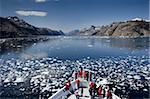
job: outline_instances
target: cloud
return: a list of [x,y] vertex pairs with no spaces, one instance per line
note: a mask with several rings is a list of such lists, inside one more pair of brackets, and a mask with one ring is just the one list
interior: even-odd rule
[[40,3],[50,1],[58,2],[60,0],[35,0],[36,3]]
[[42,17],[47,15],[47,12],[37,11],[16,11],[16,15],[17,14],[21,16],[38,16]]
[[46,2],[48,0],[36,0],[34,1],[38,3],[42,2]]

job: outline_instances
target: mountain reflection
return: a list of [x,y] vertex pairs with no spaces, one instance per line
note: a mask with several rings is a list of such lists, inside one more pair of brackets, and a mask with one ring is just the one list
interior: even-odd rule
[[[131,55],[132,53],[131,54],[132,51],[136,52],[135,54],[139,55],[144,53],[145,54],[149,53],[147,52],[149,47],[149,39],[148,37],[140,38],[111,38],[91,37],[65,37],[61,36],[63,37],[39,37],[29,38],[9,39],[1,39],[0,42],[0,57],[2,58],[3,56],[8,57],[13,56],[11,57],[16,58],[16,55],[18,58],[25,57],[23,58],[42,57],[57,57],[66,58],[66,59],[70,57],[73,58],[78,57],[76,58],[90,57],[97,58],[101,56],[105,56],[122,55]],[[8,56],[9,53],[14,54]]]

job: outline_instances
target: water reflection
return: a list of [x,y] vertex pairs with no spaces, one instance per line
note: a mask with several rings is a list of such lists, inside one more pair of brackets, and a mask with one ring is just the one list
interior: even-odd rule
[[149,38],[148,37],[146,38],[134,38],[130,39],[132,38],[117,39],[111,39],[110,46],[123,48],[127,48],[133,50],[139,50],[148,49],[149,43]]
[[148,37],[140,38],[110,38],[92,37],[40,37],[36,38],[26,38],[14,39],[10,39],[0,40],[0,57],[3,58],[22,58],[26,59],[34,57],[40,58],[45,57],[56,57],[62,59],[73,59],[71,60],[86,58],[84,57],[98,58],[102,56],[113,56],[140,55],[147,55],[148,53],[149,43],[149,39]]

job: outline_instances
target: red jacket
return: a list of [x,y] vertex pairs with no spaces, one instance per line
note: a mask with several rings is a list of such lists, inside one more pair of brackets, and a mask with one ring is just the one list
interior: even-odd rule
[[87,74],[85,70],[84,73],[84,77],[85,79],[87,75],[85,74]]
[[98,87],[97,92],[98,95],[102,95],[102,88],[100,87]]
[[65,89],[68,90],[69,90],[70,87],[68,83],[65,84]]
[[112,97],[112,95],[110,91],[108,90],[106,93],[107,98],[108,97]]
[[90,72],[90,79],[92,76],[92,72]]
[[75,79],[77,79],[78,75],[77,71],[76,73],[75,71]]
[[82,71],[79,71],[79,77],[82,77]]
[[78,78],[76,81],[77,84],[80,84],[80,80]]
[[94,82],[90,82],[90,88],[94,88],[95,84]]
[[68,90],[69,90],[69,89],[71,85],[70,81],[68,81],[65,85],[65,89]]

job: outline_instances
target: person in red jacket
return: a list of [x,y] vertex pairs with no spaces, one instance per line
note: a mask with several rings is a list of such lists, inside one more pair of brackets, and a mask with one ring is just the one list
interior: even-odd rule
[[100,85],[97,89],[97,93],[99,97],[102,96],[102,87]]
[[70,89],[68,88],[70,88],[68,83],[65,84],[65,89],[68,90]]
[[87,70],[86,75],[87,81],[89,81],[89,72]]
[[85,71],[84,71],[84,78],[85,80],[87,76],[87,72]]
[[83,74],[83,67],[80,67],[79,76],[80,77],[82,78]]
[[68,82],[69,86],[71,86],[71,81],[69,79]]
[[77,79],[78,75],[77,71],[76,73],[75,71],[75,81]]
[[94,91],[96,86],[94,85],[97,85],[93,82],[90,82],[89,87],[90,85],[90,87],[89,91],[91,96],[94,96],[96,94],[94,92],[96,91]]
[[92,72],[90,72],[90,82],[92,79]]
[[89,84],[90,89],[89,87],[89,92],[92,97],[92,91],[93,85],[91,81]]
[[90,82],[90,88],[94,88],[94,82]]
[[76,80],[77,87],[79,90],[80,80],[79,79]]
[[112,94],[109,89],[106,93],[106,95],[107,99],[112,99]]
[[70,89],[71,83],[69,79],[68,81],[65,85],[65,89],[68,90]]
[[93,89],[94,97],[96,94],[96,82],[95,84],[94,82]]
[[82,71],[83,70],[79,71],[79,77],[83,78],[82,77]]

